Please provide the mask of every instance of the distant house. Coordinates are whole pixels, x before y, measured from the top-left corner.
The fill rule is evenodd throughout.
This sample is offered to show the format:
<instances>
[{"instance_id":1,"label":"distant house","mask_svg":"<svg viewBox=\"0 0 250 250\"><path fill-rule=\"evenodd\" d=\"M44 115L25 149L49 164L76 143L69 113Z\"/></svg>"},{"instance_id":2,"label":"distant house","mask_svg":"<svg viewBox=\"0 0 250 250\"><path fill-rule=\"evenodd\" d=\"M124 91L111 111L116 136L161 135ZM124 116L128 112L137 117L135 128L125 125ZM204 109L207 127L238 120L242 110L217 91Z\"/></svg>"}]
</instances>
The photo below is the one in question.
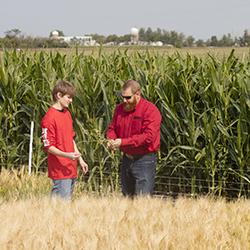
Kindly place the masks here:
<instances>
[{"instance_id":1,"label":"distant house","mask_svg":"<svg viewBox=\"0 0 250 250\"><path fill-rule=\"evenodd\" d=\"M76 43L81 45L88 46L92 46L97 45L96 41L92 39L92 36L85 36L87 35L79 36L59 36L59 32L57 31L53 31L51 37L51 39L60 40L69 44L72 43L76 44Z\"/></svg>"}]
</instances>

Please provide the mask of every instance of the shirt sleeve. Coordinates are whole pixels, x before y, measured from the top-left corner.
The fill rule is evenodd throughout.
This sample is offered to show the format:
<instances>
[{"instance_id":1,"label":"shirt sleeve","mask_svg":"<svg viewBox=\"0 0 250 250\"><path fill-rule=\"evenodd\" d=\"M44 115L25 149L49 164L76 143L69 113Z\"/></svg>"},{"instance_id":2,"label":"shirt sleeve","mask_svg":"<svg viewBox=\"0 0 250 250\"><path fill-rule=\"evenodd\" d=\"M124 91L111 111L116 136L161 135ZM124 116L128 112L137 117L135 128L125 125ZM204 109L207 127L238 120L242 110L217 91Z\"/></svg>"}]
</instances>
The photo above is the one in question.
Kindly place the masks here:
<instances>
[{"instance_id":1,"label":"shirt sleeve","mask_svg":"<svg viewBox=\"0 0 250 250\"><path fill-rule=\"evenodd\" d=\"M45 152L46 151L48 151L48 149L52 146L56 146L56 138L55 140L56 133L55 126L53 120L49 119L51 120L46 120L42 121L41 125L42 131L42 140Z\"/></svg>"},{"instance_id":2,"label":"shirt sleeve","mask_svg":"<svg viewBox=\"0 0 250 250\"><path fill-rule=\"evenodd\" d=\"M117 120L118 106L117 106L114 112L114 114L111 122L108 127L106 134L106 137L109 139L116 139L117 137L117 135L115 131L116 123Z\"/></svg>"},{"instance_id":3,"label":"shirt sleeve","mask_svg":"<svg viewBox=\"0 0 250 250\"><path fill-rule=\"evenodd\" d=\"M150 106L146 111L144 115L142 127L142 133L140 134L134 135L128 138L126 138L122 139L122 143L121 146L124 147L128 146L134 148L142 146L147 146L153 143L157 137L157 136L160 132L161 119L161 115L159 111L156 106Z\"/></svg>"}]
</instances>

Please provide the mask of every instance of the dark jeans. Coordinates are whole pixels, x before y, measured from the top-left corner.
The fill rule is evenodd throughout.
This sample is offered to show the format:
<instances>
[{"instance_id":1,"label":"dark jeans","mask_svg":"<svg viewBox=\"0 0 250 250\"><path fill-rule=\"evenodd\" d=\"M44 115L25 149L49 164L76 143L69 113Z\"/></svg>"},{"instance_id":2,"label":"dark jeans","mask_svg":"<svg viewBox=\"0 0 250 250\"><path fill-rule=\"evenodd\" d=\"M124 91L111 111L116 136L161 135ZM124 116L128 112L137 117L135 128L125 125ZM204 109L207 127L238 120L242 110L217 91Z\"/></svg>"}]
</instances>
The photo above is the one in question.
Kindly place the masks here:
<instances>
[{"instance_id":1,"label":"dark jeans","mask_svg":"<svg viewBox=\"0 0 250 250\"><path fill-rule=\"evenodd\" d=\"M155 153L151 153L143 156L137 159L130 159L124 155L122 160L121 167L121 179L122 191L123 195L127 196L144 195L151 195L153 192L156 167L157 158Z\"/></svg>"}]
</instances>

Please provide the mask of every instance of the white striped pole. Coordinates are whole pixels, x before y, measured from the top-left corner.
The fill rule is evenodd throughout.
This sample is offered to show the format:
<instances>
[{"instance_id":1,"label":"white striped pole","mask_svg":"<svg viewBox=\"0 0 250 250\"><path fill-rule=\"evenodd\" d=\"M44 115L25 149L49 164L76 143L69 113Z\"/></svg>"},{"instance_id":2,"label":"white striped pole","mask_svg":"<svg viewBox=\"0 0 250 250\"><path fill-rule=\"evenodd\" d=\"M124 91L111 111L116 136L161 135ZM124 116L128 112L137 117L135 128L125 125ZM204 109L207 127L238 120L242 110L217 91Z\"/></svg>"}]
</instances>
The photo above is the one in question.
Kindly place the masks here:
<instances>
[{"instance_id":1,"label":"white striped pole","mask_svg":"<svg viewBox=\"0 0 250 250\"><path fill-rule=\"evenodd\" d=\"M28 170L28 174L31 175L31 171L32 159L32 151L33 137L34 125L34 121L31 121L30 137L29 150L29 157Z\"/></svg>"}]
</instances>

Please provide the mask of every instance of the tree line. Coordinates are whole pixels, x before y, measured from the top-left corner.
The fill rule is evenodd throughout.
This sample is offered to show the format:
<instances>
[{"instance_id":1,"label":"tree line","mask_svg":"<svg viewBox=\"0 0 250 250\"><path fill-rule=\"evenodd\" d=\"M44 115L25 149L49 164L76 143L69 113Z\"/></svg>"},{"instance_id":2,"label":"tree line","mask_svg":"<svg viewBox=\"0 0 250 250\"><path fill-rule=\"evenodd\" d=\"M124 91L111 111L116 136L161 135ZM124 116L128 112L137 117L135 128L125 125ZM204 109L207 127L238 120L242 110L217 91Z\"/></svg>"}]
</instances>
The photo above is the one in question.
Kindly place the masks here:
<instances>
[{"instance_id":1,"label":"tree line","mask_svg":"<svg viewBox=\"0 0 250 250\"><path fill-rule=\"evenodd\" d=\"M219 39L215 34L206 40L198 39L197 40L192 36L185 36L182 32L172 31L168 31L163 29L157 28L156 30L152 30L150 27L146 29L144 28L139 28L139 41L147 43L161 41L164 45L168 45L179 48L186 47L206 47L210 46L219 47L229 47L234 46L245 47L250 45L250 33L248 30L244 30L242 36L237 37L233 37L231 33L225 34ZM62 47L63 48L70 47L70 44L67 43L60 40L51 39L53 33L50 33L48 38L40 37L24 36L19 29L12 29L5 32L5 36L2 38L0 38L0 47L11 48L58 48ZM127 34L119 36L115 34L108 35L106 36L98 34L88 34L99 44L110 44L118 45L122 43L128 45L131 39L131 35ZM58 29L60 36L64 36L64 32Z\"/></svg>"}]
</instances>

